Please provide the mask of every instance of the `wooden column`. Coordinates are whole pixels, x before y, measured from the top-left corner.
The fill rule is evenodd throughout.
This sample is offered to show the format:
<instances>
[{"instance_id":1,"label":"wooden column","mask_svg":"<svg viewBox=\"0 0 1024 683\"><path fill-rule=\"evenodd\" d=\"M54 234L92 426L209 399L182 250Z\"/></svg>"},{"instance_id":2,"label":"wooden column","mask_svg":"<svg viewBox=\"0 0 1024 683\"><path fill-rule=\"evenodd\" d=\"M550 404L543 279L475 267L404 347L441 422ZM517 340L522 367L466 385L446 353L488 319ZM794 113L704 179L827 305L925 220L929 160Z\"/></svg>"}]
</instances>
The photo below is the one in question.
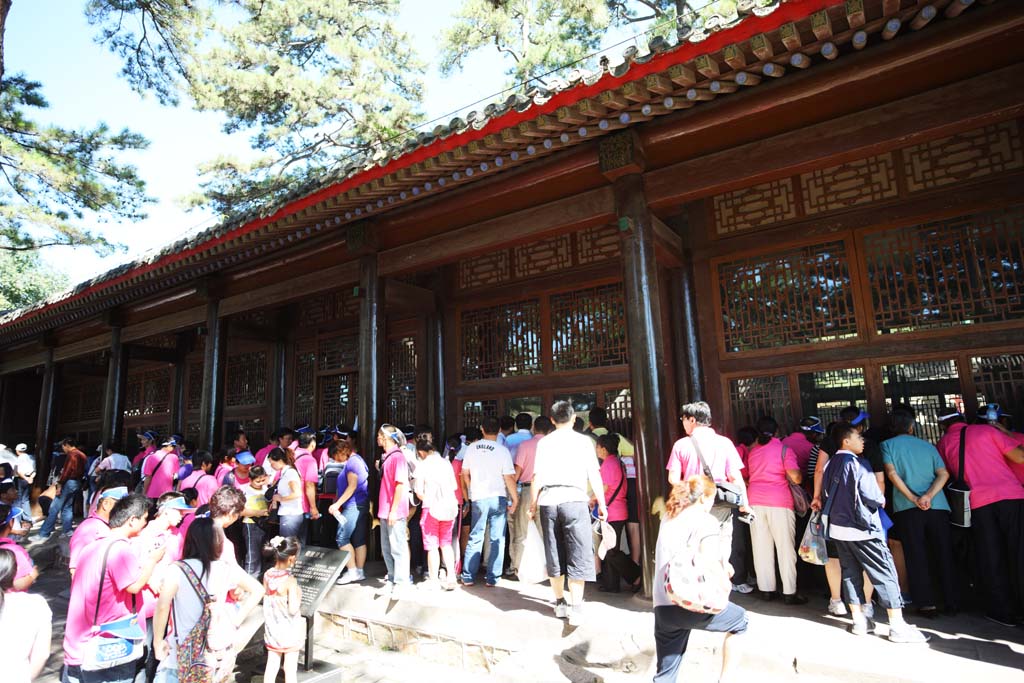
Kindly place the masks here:
<instances>
[{"instance_id":1,"label":"wooden column","mask_svg":"<svg viewBox=\"0 0 1024 683\"><path fill-rule=\"evenodd\" d=\"M379 275L377 254L368 254L359 258L360 277L359 292L360 298L359 377L358 415L361 453L369 464L377 457L376 433L380 425L380 411L383 393L383 366L384 356L383 311L384 299L383 282Z\"/></svg>"},{"instance_id":2,"label":"wooden column","mask_svg":"<svg viewBox=\"0 0 1024 683\"><path fill-rule=\"evenodd\" d=\"M53 348L46 349L46 356L42 370L42 382L36 430L36 470L40 474L36 476L33 488L40 491L46 487L51 463L51 456L55 426L54 422L57 385L56 376L56 366Z\"/></svg>"},{"instance_id":3,"label":"wooden column","mask_svg":"<svg viewBox=\"0 0 1024 683\"><path fill-rule=\"evenodd\" d=\"M273 431L285 425L287 420L287 395L286 390L287 384L287 368L288 346L287 339L283 336L275 341L273 351L273 366L272 384L270 390L270 413L273 424L269 426Z\"/></svg>"},{"instance_id":4,"label":"wooden column","mask_svg":"<svg viewBox=\"0 0 1024 683\"><path fill-rule=\"evenodd\" d=\"M424 359L428 365L427 402L427 421L435 430L436 446L441 447L440 439L448 437L445 405L446 399L444 323L442 313L435 312L426 317L424 330L425 346Z\"/></svg>"},{"instance_id":5,"label":"wooden column","mask_svg":"<svg viewBox=\"0 0 1024 683\"><path fill-rule=\"evenodd\" d=\"M631 130L601 139L599 148L601 170L613 184L616 211L622 236L621 247L623 262L628 334L630 349L630 373L637 454L638 486L643 556L643 578L645 593L651 594L654 577L654 556L659 520L651 514L652 503L663 496L666 481L663 463L666 452L665 397L662 378L666 355L664 347L660 288L655 251L656 234L644 193L643 182L644 158L638 139Z\"/></svg>"},{"instance_id":6,"label":"wooden column","mask_svg":"<svg viewBox=\"0 0 1024 683\"><path fill-rule=\"evenodd\" d=\"M198 448L215 453L222 444L224 388L227 348L227 321L220 317L220 299L212 299L207 303L206 326L206 342L204 352L204 371L200 413L200 437Z\"/></svg>"},{"instance_id":7,"label":"wooden column","mask_svg":"<svg viewBox=\"0 0 1024 683\"><path fill-rule=\"evenodd\" d=\"M103 415L101 429L101 442L106 446L118 441L122 435L124 424L124 400L126 389L128 358L128 346L122 342L122 325L111 325L111 341L105 389Z\"/></svg>"},{"instance_id":8,"label":"wooden column","mask_svg":"<svg viewBox=\"0 0 1024 683\"><path fill-rule=\"evenodd\" d=\"M189 335L185 333L179 333L176 338L177 339L171 399L171 416L170 425L172 433L184 435L185 429L187 365L186 359L191 347Z\"/></svg>"},{"instance_id":9,"label":"wooden column","mask_svg":"<svg viewBox=\"0 0 1024 683\"><path fill-rule=\"evenodd\" d=\"M681 336L675 338L677 363L681 364L685 369L687 383L678 390L683 394L682 398L687 402L704 400L704 382L700 340L697 323L695 281L693 272L692 253L687 249L684 253L685 263L675 271L673 279L676 305L676 313L679 317Z\"/></svg>"}]
</instances>

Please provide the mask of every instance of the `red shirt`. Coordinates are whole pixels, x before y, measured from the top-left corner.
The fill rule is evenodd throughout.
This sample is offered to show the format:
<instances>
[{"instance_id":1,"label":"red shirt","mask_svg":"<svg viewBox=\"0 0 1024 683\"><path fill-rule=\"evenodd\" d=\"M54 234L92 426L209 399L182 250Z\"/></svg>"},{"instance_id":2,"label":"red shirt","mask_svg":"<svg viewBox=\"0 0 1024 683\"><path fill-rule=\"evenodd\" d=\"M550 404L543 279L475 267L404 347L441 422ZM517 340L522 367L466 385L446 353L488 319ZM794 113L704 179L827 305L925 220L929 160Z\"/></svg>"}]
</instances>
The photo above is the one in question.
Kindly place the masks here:
<instances>
[{"instance_id":1,"label":"red shirt","mask_svg":"<svg viewBox=\"0 0 1024 683\"><path fill-rule=\"evenodd\" d=\"M59 479L60 485L64 485L67 481L74 479L80 479L85 475L86 455L76 448L67 453L61 475Z\"/></svg>"}]
</instances>

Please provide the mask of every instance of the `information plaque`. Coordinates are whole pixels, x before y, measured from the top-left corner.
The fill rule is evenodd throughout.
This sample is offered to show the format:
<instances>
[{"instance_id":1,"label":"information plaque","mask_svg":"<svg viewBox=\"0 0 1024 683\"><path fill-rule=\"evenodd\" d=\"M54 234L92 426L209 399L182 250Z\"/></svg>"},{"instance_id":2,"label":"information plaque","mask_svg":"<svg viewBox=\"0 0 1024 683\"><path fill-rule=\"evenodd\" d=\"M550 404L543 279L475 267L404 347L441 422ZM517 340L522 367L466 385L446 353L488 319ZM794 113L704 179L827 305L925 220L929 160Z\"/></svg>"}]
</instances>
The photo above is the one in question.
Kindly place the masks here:
<instances>
[{"instance_id":1,"label":"information plaque","mask_svg":"<svg viewBox=\"0 0 1024 683\"><path fill-rule=\"evenodd\" d=\"M302 592L300 613L306 620L306 644L303 663L306 670L310 670L312 662L313 636L314 621L318 607L330 589L335 584L346 564L349 556L347 551L310 546L302 549L292 570Z\"/></svg>"}]
</instances>

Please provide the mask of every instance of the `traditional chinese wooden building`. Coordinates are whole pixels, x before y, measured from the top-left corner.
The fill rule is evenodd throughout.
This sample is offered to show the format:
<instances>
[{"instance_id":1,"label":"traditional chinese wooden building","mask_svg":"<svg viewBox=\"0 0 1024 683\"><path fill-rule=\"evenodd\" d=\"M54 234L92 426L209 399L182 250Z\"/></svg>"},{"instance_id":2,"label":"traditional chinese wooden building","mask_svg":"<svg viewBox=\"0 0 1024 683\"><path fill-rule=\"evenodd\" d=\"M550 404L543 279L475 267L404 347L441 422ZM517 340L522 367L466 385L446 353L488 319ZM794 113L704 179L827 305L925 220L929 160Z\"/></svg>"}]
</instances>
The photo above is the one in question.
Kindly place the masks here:
<instances>
[{"instance_id":1,"label":"traditional chinese wooden building","mask_svg":"<svg viewBox=\"0 0 1024 683\"><path fill-rule=\"evenodd\" d=\"M700 397L712 403L718 428L728 432L767 411L787 425L811 413L827 420L852 401L881 417L890 401L907 401L923 411L925 435L932 436L931 408L998 401L1019 418L1024 414L1024 5L1016 0L798 0L740 2L739 16L714 18L677 45L656 39L646 54L629 49L622 64L597 73L573 72L567 79L450 122L258 215L247 215L98 278L44 304L0 318L1 435L47 446L60 434L76 434L90 445L147 428L178 432L211 451L238 425L257 443L278 424L425 422L448 434L489 414L540 412L557 397L608 408L617 429L639 443L643 506L662 494L666 453L678 429L677 404Z\"/></svg>"}]
</instances>

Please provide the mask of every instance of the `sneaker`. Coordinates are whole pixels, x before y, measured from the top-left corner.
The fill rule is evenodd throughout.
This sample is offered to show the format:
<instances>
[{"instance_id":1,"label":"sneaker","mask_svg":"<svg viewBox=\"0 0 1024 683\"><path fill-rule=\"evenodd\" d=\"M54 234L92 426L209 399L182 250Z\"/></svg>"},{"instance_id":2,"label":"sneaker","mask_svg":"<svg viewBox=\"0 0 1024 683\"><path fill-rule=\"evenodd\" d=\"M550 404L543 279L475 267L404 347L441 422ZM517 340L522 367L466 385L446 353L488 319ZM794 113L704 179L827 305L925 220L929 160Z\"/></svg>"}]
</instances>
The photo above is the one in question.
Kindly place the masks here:
<instances>
[{"instance_id":1,"label":"sneaker","mask_svg":"<svg viewBox=\"0 0 1024 683\"><path fill-rule=\"evenodd\" d=\"M338 579L335 585L345 585L362 580L363 577L359 576L361 570L350 570L346 569Z\"/></svg>"},{"instance_id":2,"label":"sneaker","mask_svg":"<svg viewBox=\"0 0 1024 683\"><path fill-rule=\"evenodd\" d=\"M848 612L846 606L841 599L830 599L828 607L828 614L836 616L846 616Z\"/></svg>"},{"instance_id":3,"label":"sneaker","mask_svg":"<svg viewBox=\"0 0 1024 683\"><path fill-rule=\"evenodd\" d=\"M568 603L563 599L559 599L556 603L554 607L554 611L556 618L564 619L568 617L570 612Z\"/></svg>"},{"instance_id":4,"label":"sneaker","mask_svg":"<svg viewBox=\"0 0 1024 683\"><path fill-rule=\"evenodd\" d=\"M875 630L875 623L870 619L865 617L860 619L855 618L850 632L854 635L859 636L867 635Z\"/></svg>"},{"instance_id":5,"label":"sneaker","mask_svg":"<svg viewBox=\"0 0 1024 683\"><path fill-rule=\"evenodd\" d=\"M568 623L572 626L577 627L582 626L584 622L583 607L582 605L574 605L569 609Z\"/></svg>"},{"instance_id":6,"label":"sneaker","mask_svg":"<svg viewBox=\"0 0 1024 683\"><path fill-rule=\"evenodd\" d=\"M888 640L895 643L916 644L922 644L928 642L929 637L916 628L909 624L905 623L898 625L890 625Z\"/></svg>"},{"instance_id":7,"label":"sneaker","mask_svg":"<svg viewBox=\"0 0 1024 683\"><path fill-rule=\"evenodd\" d=\"M868 620L874 620L875 614L874 608L874 604L869 602L862 607L863 613Z\"/></svg>"},{"instance_id":8,"label":"sneaker","mask_svg":"<svg viewBox=\"0 0 1024 683\"><path fill-rule=\"evenodd\" d=\"M754 589L751 585L744 583L739 584L732 584L732 591L742 594L747 594L751 593Z\"/></svg>"}]
</instances>

